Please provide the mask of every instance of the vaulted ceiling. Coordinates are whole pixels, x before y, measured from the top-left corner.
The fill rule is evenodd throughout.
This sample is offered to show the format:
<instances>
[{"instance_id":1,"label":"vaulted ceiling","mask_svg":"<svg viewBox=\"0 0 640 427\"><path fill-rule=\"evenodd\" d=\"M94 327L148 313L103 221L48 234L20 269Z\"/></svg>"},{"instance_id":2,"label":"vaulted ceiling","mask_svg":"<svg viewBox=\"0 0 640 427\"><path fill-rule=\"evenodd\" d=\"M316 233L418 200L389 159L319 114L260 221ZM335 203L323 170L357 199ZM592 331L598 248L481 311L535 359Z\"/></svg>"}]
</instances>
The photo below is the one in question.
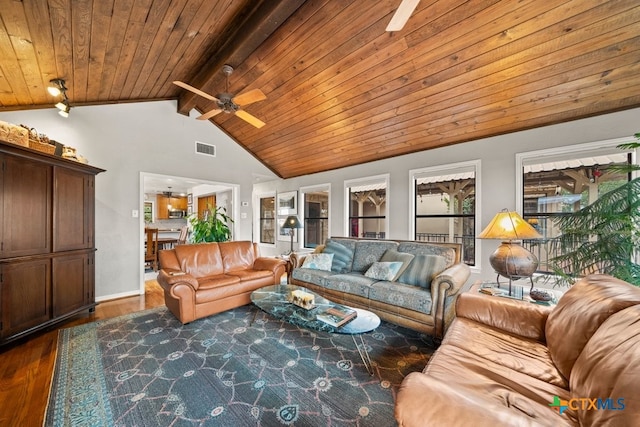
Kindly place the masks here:
<instances>
[{"instance_id":1,"label":"vaulted ceiling","mask_svg":"<svg viewBox=\"0 0 640 427\"><path fill-rule=\"evenodd\" d=\"M72 106L156 100L178 99L177 113L187 114L193 108L203 113L215 108L217 103L172 84L177 79L213 95L227 91L223 64L236 68L229 78L229 92L233 95L260 88L267 99L242 106L244 110L267 124L259 129L233 114L218 114L210 120L280 177L288 178L478 139L640 106L640 4L637 0L577 1L421 0L401 32L384 31L400 0L0 0L0 110L50 108L55 100L45 91L50 79L65 78Z\"/></svg>"}]
</instances>

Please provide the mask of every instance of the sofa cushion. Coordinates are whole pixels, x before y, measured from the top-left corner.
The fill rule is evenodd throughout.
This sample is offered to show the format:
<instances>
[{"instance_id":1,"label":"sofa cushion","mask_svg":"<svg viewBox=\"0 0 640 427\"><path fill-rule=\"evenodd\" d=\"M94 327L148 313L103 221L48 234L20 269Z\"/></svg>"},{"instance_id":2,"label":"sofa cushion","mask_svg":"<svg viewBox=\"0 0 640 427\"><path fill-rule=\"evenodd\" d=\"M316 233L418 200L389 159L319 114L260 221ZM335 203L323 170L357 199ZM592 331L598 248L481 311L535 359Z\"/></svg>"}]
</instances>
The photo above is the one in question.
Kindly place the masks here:
<instances>
[{"instance_id":1,"label":"sofa cushion","mask_svg":"<svg viewBox=\"0 0 640 427\"><path fill-rule=\"evenodd\" d=\"M196 278L215 276L224 274L224 267L218 243L200 243L202 244L182 245L177 245L174 250L177 258L180 264L180 269Z\"/></svg>"},{"instance_id":2,"label":"sofa cushion","mask_svg":"<svg viewBox=\"0 0 640 427\"><path fill-rule=\"evenodd\" d=\"M550 408L550 404L554 402L554 395L563 400L569 400L570 392L565 389L487 359L473 351L443 343L434 354L423 372L428 376L442 381L456 390L461 390L464 395L471 396L480 401L482 407L490 408L503 418L503 422L495 425L513 426L550 426L575 425L575 422L569 419L566 413L562 415ZM467 419L465 424L454 422L463 418L465 414L452 414L451 423L446 425L477 425ZM431 391L437 394L437 389Z\"/></svg>"},{"instance_id":3,"label":"sofa cushion","mask_svg":"<svg viewBox=\"0 0 640 427\"><path fill-rule=\"evenodd\" d=\"M456 252L454 248L434 244L419 242L401 242L398 247L398 252L403 252L410 253L414 255L439 255L444 257L446 262L445 268L448 268L456 263Z\"/></svg>"},{"instance_id":4,"label":"sofa cushion","mask_svg":"<svg viewBox=\"0 0 640 427\"><path fill-rule=\"evenodd\" d=\"M553 361L565 378L570 379L572 369L576 360L594 333L607 318L613 314L632 305L640 304L640 289L620 280L604 275L591 275L575 283L562 297L555 308L548 316L545 331L547 342Z\"/></svg>"},{"instance_id":5,"label":"sofa cushion","mask_svg":"<svg viewBox=\"0 0 640 427\"><path fill-rule=\"evenodd\" d=\"M374 279L368 278L361 274L353 273L348 273L346 274L337 274L328 276L325 278L324 285L326 288L351 294L360 296L365 298L369 298L369 294L372 284L377 281Z\"/></svg>"},{"instance_id":6,"label":"sofa cushion","mask_svg":"<svg viewBox=\"0 0 640 427\"><path fill-rule=\"evenodd\" d=\"M324 286L325 278L334 274L330 271L320 270L316 270L305 268L297 268L292 271L292 278L298 280L314 284L320 286Z\"/></svg>"},{"instance_id":7,"label":"sofa cushion","mask_svg":"<svg viewBox=\"0 0 640 427\"><path fill-rule=\"evenodd\" d=\"M353 255L355 248L355 241L351 240L341 241L334 239L328 239L322 251L324 253L333 254L331 270L337 273L347 273L351 270L353 259Z\"/></svg>"},{"instance_id":8,"label":"sofa cushion","mask_svg":"<svg viewBox=\"0 0 640 427\"><path fill-rule=\"evenodd\" d=\"M356 244L354 253L353 264L351 270L355 272L363 273L375 262L380 260L387 249L397 249L399 243L391 241L375 240L371 241L367 240L356 241Z\"/></svg>"},{"instance_id":9,"label":"sofa cushion","mask_svg":"<svg viewBox=\"0 0 640 427\"><path fill-rule=\"evenodd\" d=\"M415 255L408 253L401 253L394 249L388 249L383 255L380 261L385 262L401 262L402 264L395 277L390 281L395 281L399 278L409 265L413 259Z\"/></svg>"},{"instance_id":10,"label":"sofa cushion","mask_svg":"<svg viewBox=\"0 0 640 427\"><path fill-rule=\"evenodd\" d=\"M326 253L314 253L306 255L303 263L302 268L307 268L311 269L320 270L331 271L333 256L334 258L334 254Z\"/></svg>"},{"instance_id":11,"label":"sofa cushion","mask_svg":"<svg viewBox=\"0 0 640 427\"><path fill-rule=\"evenodd\" d=\"M577 410L577 416L581 425L596 426L623 426L640 425L640 406L637 401L639 372L638 363L640 359L640 305L634 305L611 315L602 324L587 343L575 363L571 374L570 387L573 398L596 397L608 406L607 410Z\"/></svg>"},{"instance_id":12,"label":"sofa cushion","mask_svg":"<svg viewBox=\"0 0 640 427\"><path fill-rule=\"evenodd\" d=\"M249 241L230 241L219 243L220 251L223 262L225 273L241 270L252 269L256 257L253 242Z\"/></svg>"},{"instance_id":13,"label":"sofa cushion","mask_svg":"<svg viewBox=\"0 0 640 427\"><path fill-rule=\"evenodd\" d=\"M487 360L565 389L570 386L554 365L546 345L539 341L511 334L506 331L479 323L473 320L458 317L451 325L443 339L442 344L454 345L468 351L479 355Z\"/></svg>"},{"instance_id":14,"label":"sofa cushion","mask_svg":"<svg viewBox=\"0 0 640 427\"><path fill-rule=\"evenodd\" d=\"M365 276L373 279L389 281L393 280L402 266L402 262L374 262L365 273Z\"/></svg>"},{"instance_id":15,"label":"sofa cushion","mask_svg":"<svg viewBox=\"0 0 640 427\"><path fill-rule=\"evenodd\" d=\"M429 288L433 277L446 269L446 261L444 257L437 255L429 255L417 254L402 275L398 278L398 282L420 287L425 288Z\"/></svg>"},{"instance_id":16,"label":"sofa cushion","mask_svg":"<svg viewBox=\"0 0 640 427\"><path fill-rule=\"evenodd\" d=\"M372 284L369 294L369 299L380 302L389 304L389 311L396 307L400 307L427 314L431 313L432 305L431 294L423 289L415 286L403 284L398 282L384 281L378 281Z\"/></svg>"}]
</instances>

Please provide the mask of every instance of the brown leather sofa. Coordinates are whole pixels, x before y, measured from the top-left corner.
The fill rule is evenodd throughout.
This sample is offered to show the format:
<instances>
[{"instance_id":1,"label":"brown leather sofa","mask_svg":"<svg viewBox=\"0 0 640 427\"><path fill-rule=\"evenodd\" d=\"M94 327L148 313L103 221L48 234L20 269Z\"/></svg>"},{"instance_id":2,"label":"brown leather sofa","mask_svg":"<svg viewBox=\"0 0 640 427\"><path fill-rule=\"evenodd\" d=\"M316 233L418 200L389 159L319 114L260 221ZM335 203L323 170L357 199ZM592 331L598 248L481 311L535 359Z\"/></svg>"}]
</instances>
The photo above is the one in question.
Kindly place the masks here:
<instances>
[{"instance_id":1,"label":"brown leather sofa","mask_svg":"<svg viewBox=\"0 0 640 427\"><path fill-rule=\"evenodd\" d=\"M411 373L403 381L396 400L395 416L401 427L424 426L640 426L640 367L640 288L606 275L592 275L581 280L565 293L554 308L542 307L531 303L480 294L476 286L459 297L456 305L457 315L440 347L431 358L424 371Z\"/></svg>"},{"instance_id":2,"label":"brown leather sofa","mask_svg":"<svg viewBox=\"0 0 640 427\"><path fill-rule=\"evenodd\" d=\"M257 244L249 241L234 241L230 242L178 245L173 249L159 251L160 270L157 279L164 292L166 306L183 324L240 306L250 303L250 293L259 288L279 283L282 276L285 272L285 261L280 259L260 257Z\"/></svg>"}]
</instances>

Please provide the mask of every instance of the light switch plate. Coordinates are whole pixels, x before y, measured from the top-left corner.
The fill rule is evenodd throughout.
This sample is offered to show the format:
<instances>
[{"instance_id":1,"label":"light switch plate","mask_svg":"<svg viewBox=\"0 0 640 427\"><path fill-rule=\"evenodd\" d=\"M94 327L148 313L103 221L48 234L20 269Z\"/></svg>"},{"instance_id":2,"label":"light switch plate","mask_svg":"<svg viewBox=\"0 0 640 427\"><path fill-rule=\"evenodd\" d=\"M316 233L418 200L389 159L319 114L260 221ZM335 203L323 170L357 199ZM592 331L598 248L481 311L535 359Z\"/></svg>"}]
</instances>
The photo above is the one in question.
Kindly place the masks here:
<instances>
[{"instance_id":1,"label":"light switch plate","mask_svg":"<svg viewBox=\"0 0 640 427\"><path fill-rule=\"evenodd\" d=\"M139 211L135 209L133 210L132 210L131 214L133 218L138 218L139 216Z\"/></svg>"}]
</instances>

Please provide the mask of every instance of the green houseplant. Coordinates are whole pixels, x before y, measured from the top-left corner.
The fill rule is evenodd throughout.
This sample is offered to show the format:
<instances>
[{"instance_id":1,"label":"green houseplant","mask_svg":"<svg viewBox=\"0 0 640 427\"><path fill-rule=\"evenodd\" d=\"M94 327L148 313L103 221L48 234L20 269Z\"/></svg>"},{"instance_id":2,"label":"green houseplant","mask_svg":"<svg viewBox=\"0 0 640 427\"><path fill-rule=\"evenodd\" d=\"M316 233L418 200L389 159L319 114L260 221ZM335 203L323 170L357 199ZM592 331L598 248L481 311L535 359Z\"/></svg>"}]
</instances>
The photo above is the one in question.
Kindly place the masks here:
<instances>
[{"instance_id":1,"label":"green houseplant","mask_svg":"<svg viewBox=\"0 0 640 427\"><path fill-rule=\"evenodd\" d=\"M226 213L226 208L222 207L211 208L210 206L201 218L196 214L192 215L189 219L192 229L192 239L193 243L212 242L222 242L230 240L231 236L231 231L228 225L234 222Z\"/></svg>"},{"instance_id":2,"label":"green houseplant","mask_svg":"<svg viewBox=\"0 0 640 427\"><path fill-rule=\"evenodd\" d=\"M640 268L637 251L640 246L640 178L636 178L608 192L593 203L568 216L557 219L556 223L562 234L552 240L552 248L560 254L550 260L558 284L570 285L579 277L590 272L598 272L608 274L640 287ZM639 141L617 146L622 149L634 149L640 147L640 132L633 135ZM640 169L639 165L614 166L617 171L628 172Z\"/></svg>"}]
</instances>

